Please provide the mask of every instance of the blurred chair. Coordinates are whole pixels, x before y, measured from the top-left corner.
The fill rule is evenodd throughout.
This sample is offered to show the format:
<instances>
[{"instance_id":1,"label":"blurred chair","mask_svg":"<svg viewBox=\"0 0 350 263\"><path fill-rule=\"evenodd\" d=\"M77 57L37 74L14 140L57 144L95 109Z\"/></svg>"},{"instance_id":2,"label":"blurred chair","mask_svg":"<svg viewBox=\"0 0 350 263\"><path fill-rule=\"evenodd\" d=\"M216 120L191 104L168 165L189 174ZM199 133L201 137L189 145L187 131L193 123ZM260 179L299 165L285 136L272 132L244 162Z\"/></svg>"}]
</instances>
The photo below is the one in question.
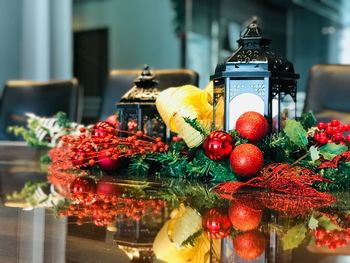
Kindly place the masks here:
<instances>
[{"instance_id":1,"label":"blurred chair","mask_svg":"<svg viewBox=\"0 0 350 263\"><path fill-rule=\"evenodd\" d=\"M102 100L101 110L99 119L102 120L106 119L107 117L115 112L116 104L121 98L130 88L134 86L134 80L141 74L142 70L111 70L108 79L105 91ZM157 70L151 70L155 75L155 79L159 81L159 89L163 90L169 87L174 87L181 86L187 84L198 86L199 78L198 74L195 71L187 69L161 69Z\"/></svg>"},{"instance_id":2,"label":"blurred chair","mask_svg":"<svg viewBox=\"0 0 350 263\"><path fill-rule=\"evenodd\" d=\"M350 95L350 65L326 64L317 64L310 69L307 89L306 92L306 97L304 107L304 111L308 111L312 110L316 117L320 121L329 121L332 119L338 119L343 122L350 123L350 105L349 101Z\"/></svg>"},{"instance_id":3,"label":"blurred chair","mask_svg":"<svg viewBox=\"0 0 350 263\"><path fill-rule=\"evenodd\" d=\"M40 82L35 81L11 80L6 83L4 88L0 108L0 139L5 140L16 140L21 139L9 134L8 134L6 130L8 126L18 125L25 126L26 124L25 112L30 112L40 116L45 116L50 117L60 111L65 112L70 120L79 122L81 121L82 105L82 90L75 78L71 80Z\"/></svg>"}]
</instances>

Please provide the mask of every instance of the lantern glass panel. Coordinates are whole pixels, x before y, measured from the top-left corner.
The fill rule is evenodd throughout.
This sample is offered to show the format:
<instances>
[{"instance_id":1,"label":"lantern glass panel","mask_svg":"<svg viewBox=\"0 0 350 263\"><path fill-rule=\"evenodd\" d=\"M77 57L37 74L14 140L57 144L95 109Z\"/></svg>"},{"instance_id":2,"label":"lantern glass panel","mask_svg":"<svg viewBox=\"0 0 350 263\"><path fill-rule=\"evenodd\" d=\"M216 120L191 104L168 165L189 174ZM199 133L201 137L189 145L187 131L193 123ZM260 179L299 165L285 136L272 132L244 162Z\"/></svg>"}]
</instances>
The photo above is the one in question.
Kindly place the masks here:
<instances>
[{"instance_id":1,"label":"lantern glass panel","mask_svg":"<svg viewBox=\"0 0 350 263\"><path fill-rule=\"evenodd\" d=\"M280 101L280 111L281 117L280 115L281 124L280 128L283 129L284 127L285 121L288 119L295 119L296 115L296 104L293 99L291 95L285 93L281 93L280 96L281 96Z\"/></svg>"},{"instance_id":2,"label":"lantern glass panel","mask_svg":"<svg viewBox=\"0 0 350 263\"><path fill-rule=\"evenodd\" d=\"M125 131L132 132L136 132L138 129L138 109L134 108L136 109L131 108L127 109L123 108L125 109L120 109L118 112L118 114L120 122L120 129Z\"/></svg>"},{"instance_id":3,"label":"lantern glass panel","mask_svg":"<svg viewBox=\"0 0 350 263\"><path fill-rule=\"evenodd\" d=\"M225 100L224 102L225 96L225 89L223 83L222 85L214 86L214 93L213 106L214 110L213 111L214 117L213 130L221 130L224 128L224 124Z\"/></svg>"},{"instance_id":4,"label":"lantern glass panel","mask_svg":"<svg viewBox=\"0 0 350 263\"><path fill-rule=\"evenodd\" d=\"M272 100L272 115L271 113L272 121L271 128L272 132L277 132L279 131L280 123L280 96L278 93Z\"/></svg>"},{"instance_id":5,"label":"lantern glass panel","mask_svg":"<svg viewBox=\"0 0 350 263\"><path fill-rule=\"evenodd\" d=\"M150 107L143 109L142 116L143 114L142 119L143 130L144 134L150 136L155 137L159 137L163 138L165 134L165 125L158 113L155 111L154 107L150 108Z\"/></svg>"},{"instance_id":6,"label":"lantern glass panel","mask_svg":"<svg viewBox=\"0 0 350 263\"><path fill-rule=\"evenodd\" d=\"M230 121L230 125L229 130L235 129L235 125L238 118L244 113L248 111L253 111L258 112L264 115L264 103L263 99L259 96L255 94L251 93L244 93L235 97L231 100L229 105L230 109L229 111L230 113L230 117L229 115Z\"/></svg>"}]
</instances>

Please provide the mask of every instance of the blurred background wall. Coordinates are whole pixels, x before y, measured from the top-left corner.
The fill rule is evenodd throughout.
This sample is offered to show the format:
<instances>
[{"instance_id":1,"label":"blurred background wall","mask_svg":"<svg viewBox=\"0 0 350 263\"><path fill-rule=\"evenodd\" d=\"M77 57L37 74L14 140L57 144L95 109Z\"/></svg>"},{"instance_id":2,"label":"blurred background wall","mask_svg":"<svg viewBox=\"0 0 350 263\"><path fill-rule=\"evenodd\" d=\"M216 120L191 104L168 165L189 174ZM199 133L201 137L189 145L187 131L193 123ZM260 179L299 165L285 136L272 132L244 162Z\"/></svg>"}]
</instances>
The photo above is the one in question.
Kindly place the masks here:
<instances>
[{"instance_id":1,"label":"blurred background wall","mask_svg":"<svg viewBox=\"0 0 350 263\"><path fill-rule=\"evenodd\" d=\"M218 62L228 57L237 47L236 41L247 24L254 16L258 18L264 35L272 40L272 48L294 62L295 70L301 77L298 83L299 96L302 102L307 81L308 71L311 66L318 63L350 63L350 54L348 46L350 39L350 20L347 16L350 10L350 2L345 0L153 0L62 0L58 1L42 0L12 0L0 2L0 33L2 37L0 44L0 88L9 79L28 79L41 80L70 78L75 75L83 85L86 99L85 114L95 114L99 107L108 71L112 69L141 69L144 64L149 64L153 68L175 68L186 67L196 70L200 75L200 87L205 87Z\"/></svg>"}]
</instances>

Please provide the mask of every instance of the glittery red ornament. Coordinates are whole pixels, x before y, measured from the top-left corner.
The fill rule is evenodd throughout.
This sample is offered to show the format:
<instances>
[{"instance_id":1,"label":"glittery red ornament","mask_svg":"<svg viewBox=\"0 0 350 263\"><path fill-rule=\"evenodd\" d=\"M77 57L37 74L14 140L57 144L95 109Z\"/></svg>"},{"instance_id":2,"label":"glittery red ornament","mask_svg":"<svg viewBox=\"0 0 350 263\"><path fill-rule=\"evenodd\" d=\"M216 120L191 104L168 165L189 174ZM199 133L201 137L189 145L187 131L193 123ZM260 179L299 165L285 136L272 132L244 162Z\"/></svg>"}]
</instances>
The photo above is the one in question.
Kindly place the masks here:
<instances>
[{"instance_id":1,"label":"glittery red ornament","mask_svg":"<svg viewBox=\"0 0 350 263\"><path fill-rule=\"evenodd\" d=\"M209 238L218 239L224 238L225 237L229 235L231 227L231 224L227 214L221 212L215 208L212 208L207 211L206 215L202 218L202 223L203 229L207 234Z\"/></svg>"},{"instance_id":2,"label":"glittery red ornament","mask_svg":"<svg viewBox=\"0 0 350 263\"><path fill-rule=\"evenodd\" d=\"M227 133L223 131L213 131L208 135L203 144L203 148L206 155L206 156L212 160L219 160L225 158L229 156L233 148L233 140L230 134Z\"/></svg>"},{"instance_id":3,"label":"glittery red ornament","mask_svg":"<svg viewBox=\"0 0 350 263\"><path fill-rule=\"evenodd\" d=\"M72 183L70 187L71 195L72 193L72 198L80 203L89 203L93 201L95 197L96 191L96 185L94 180L88 177L77 177Z\"/></svg>"},{"instance_id":4,"label":"glittery red ornament","mask_svg":"<svg viewBox=\"0 0 350 263\"><path fill-rule=\"evenodd\" d=\"M240 258L247 260L252 260L257 258L262 255L265 250L266 240L263 234L255 230L254 231L250 231L242 233L238 235L233 239L233 243L234 249Z\"/></svg>"},{"instance_id":5,"label":"glittery red ornament","mask_svg":"<svg viewBox=\"0 0 350 263\"><path fill-rule=\"evenodd\" d=\"M255 199L251 198L243 198L239 199L235 199L230 205L229 210L229 218L234 228L242 231L246 231L251 230L257 227L260 223L263 215L263 211L259 203Z\"/></svg>"},{"instance_id":6,"label":"glittery red ornament","mask_svg":"<svg viewBox=\"0 0 350 263\"><path fill-rule=\"evenodd\" d=\"M233 171L236 175L243 177L250 177L258 174L264 165L264 159L263 154L260 149L256 146L251 144L245 143L246 144L241 144L236 147L232 152L230 158L230 164Z\"/></svg>"},{"instance_id":7,"label":"glittery red ornament","mask_svg":"<svg viewBox=\"0 0 350 263\"><path fill-rule=\"evenodd\" d=\"M263 115L257 112L251 111L247 112L246 112L239 117L236 122L236 129L240 136L241 137L249 140L253 142L255 142L259 141L265 137L268 132L268 125L267 121Z\"/></svg>"}]
</instances>

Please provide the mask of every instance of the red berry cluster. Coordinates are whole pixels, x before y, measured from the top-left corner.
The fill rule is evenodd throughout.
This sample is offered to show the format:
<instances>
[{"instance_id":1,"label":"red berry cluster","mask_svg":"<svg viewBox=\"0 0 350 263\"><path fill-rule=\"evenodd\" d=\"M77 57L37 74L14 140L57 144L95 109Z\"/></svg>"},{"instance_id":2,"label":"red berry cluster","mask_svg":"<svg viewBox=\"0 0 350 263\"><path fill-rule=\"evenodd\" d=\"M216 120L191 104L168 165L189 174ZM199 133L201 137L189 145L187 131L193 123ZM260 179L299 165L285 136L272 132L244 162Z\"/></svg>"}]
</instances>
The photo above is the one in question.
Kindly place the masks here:
<instances>
[{"instance_id":1,"label":"red berry cluster","mask_svg":"<svg viewBox=\"0 0 350 263\"><path fill-rule=\"evenodd\" d=\"M350 124L342 124L339 120L335 119L327 123L323 122L319 122L317 125L318 130L313 137L316 142L322 145L329 143L344 144L346 144L346 142L350 142L350 134L348 134L344 136L343 133L349 131L350 131Z\"/></svg>"},{"instance_id":2,"label":"red berry cluster","mask_svg":"<svg viewBox=\"0 0 350 263\"><path fill-rule=\"evenodd\" d=\"M93 223L98 226L106 226L113 222L117 216L122 216L126 218L139 221L145 214L159 214L166 205L166 201L155 199L144 199L124 198L115 195L111 196L96 196L95 200L92 204L80 203L78 204L74 203L62 209L58 212L58 216L67 216L76 217L76 224L81 225L85 223Z\"/></svg>"},{"instance_id":3,"label":"red berry cluster","mask_svg":"<svg viewBox=\"0 0 350 263\"><path fill-rule=\"evenodd\" d=\"M100 169L111 171L116 165L116 161L121 157L128 156L132 156L136 154L146 154L152 152L163 152L168 149L168 145L161 141L161 138L154 138L144 135L142 131L137 131L136 133L132 133L116 129L113 124L105 121L99 121L91 129L81 128L79 136L71 135L63 136L62 140L70 145L71 155L71 159L75 167L82 169L91 167L97 164L100 165ZM123 133L126 133L126 138L118 135Z\"/></svg>"},{"instance_id":4,"label":"red berry cluster","mask_svg":"<svg viewBox=\"0 0 350 263\"><path fill-rule=\"evenodd\" d=\"M327 230L321 227L318 227L313 233L316 240L315 242L317 247L323 247L321 246L327 247L332 250L334 250L338 248L339 247L346 247L350 239L350 229L338 230L337 229L333 230Z\"/></svg>"}]
</instances>

